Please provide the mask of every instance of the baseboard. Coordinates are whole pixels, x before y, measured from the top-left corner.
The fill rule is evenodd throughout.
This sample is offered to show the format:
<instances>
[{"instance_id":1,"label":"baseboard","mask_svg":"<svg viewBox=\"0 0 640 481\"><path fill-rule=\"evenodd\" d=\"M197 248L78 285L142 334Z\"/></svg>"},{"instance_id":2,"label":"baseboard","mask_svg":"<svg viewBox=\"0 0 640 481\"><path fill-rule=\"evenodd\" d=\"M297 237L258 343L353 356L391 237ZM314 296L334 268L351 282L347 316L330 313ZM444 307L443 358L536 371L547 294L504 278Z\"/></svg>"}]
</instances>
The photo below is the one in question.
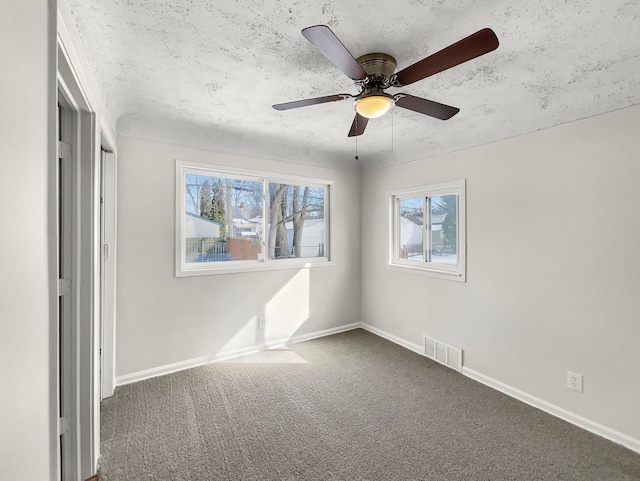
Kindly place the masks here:
<instances>
[{"instance_id":1,"label":"baseboard","mask_svg":"<svg viewBox=\"0 0 640 481\"><path fill-rule=\"evenodd\" d=\"M640 454L640 440L634 438L578 415L558 406L480 373L472 369L462 366L462 374L518 400L566 421L592 433L624 446L629 449ZM409 342L394 335L362 322L359 327L417 353L423 354L423 346Z\"/></svg>"},{"instance_id":2,"label":"baseboard","mask_svg":"<svg viewBox=\"0 0 640 481\"><path fill-rule=\"evenodd\" d=\"M424 354L423 350L423 346L413 343L407 341L389 333L373 326L369 325L365 323L360 323L359 327L368 331L378 336L388 340L419 354Z\"/></svg>"},{"instance_id":3,"label":"baseboard","mask_svg":"<svg viewBox=\"0 0 640 481\"><path fill-rule=\"evenodd\" d=\"M239 349L224 351L213 355L200 357L148 369L116 377L116 386L120 386L171 373L204 365L223 361L255 353L269 349L274 349L301 342L355 329L362 326L359 322L305 334L298 335L287 338L272 341Z\"/></svg>"},{"instance_id":4,"label":"baseboard","mask_svg":"<svg viewBox=\"0 0 640 481\"><path fill-rule=\"evenodd\" d=\"M624 446L631 450L640 454L640 440L634 438L576 414L523 391L501 382L467 367L462 367L462 373L466 376L525 403L559 418L597 435Z\"/></svg>"},{"instance_id":5,"label":"baseboard","mask_svg":"<svg viewBox=\"0 0 640 481\"><path fill-rule=\"evenodd\" d=\"M120 386L186 369L231 359L269 349L279 348L296 343L327 336L359 328L364 329L378 336L419 354L423 355L423 346L413 343L373 326L360 322L291 337L235 350L225 351L215 355L196 358L116 377L116 385ZM470 368L462 366L462 374L518 400L566 421L592 433L624 446L631 450L640 454L640 440L583 417L483 374Z\"/></svg>"}]
</instances>

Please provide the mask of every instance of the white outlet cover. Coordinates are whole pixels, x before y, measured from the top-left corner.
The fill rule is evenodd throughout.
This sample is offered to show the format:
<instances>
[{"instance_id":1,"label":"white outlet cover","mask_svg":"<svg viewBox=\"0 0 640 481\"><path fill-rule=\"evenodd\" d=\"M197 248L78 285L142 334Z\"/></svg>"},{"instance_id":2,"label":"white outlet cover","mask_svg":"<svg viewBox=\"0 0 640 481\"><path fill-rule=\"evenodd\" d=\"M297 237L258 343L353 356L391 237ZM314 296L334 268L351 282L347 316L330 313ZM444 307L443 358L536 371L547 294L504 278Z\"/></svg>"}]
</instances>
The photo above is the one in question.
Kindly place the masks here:
<instances>
[{"instance_id":1,"label":"white outlet cover","mask_svg":"<svg viewBox=\"0 0 640 481\"><path fill-rule=\"evenodd\" d=\"M567 387L578 392L583 393L583 376L580 374L571 371L567 371Z\"/></svg>"}]
</instances>

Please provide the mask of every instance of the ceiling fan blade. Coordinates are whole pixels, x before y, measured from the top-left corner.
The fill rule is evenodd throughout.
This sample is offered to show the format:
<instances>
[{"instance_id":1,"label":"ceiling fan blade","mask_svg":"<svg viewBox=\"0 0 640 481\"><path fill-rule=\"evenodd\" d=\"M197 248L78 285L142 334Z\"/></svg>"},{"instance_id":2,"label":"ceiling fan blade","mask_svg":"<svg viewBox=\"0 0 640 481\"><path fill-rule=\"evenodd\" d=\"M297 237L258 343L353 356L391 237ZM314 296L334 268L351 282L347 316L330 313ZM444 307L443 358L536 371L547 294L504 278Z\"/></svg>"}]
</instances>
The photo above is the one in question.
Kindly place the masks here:
<instances>
[{"instance_id":1,"label":"ceiling fan blade","mask_svg":"<svg viewBox=\"0 0 640 481\"><path fill-rule=\"evenodd\" d=\"M284 103L278 104L273 105L273 108L280 111L298 108L313 105L343 100L352 96L348 94L338 94L336 95L332 95L308 99Z\"/></svg>"},{"instance_id":2,"label":"ceiling fan blade","mask_svg":"<svg viewBox=\"0 0 640 481\"><path fill-rule=\"evenodd\" d=\"M495 34L490 28L485 28L419 61L397 73L396 80L398 86L408 85L492 51L498 47L499 43Z\"/></svg>"},{"instance_id":3,"label":"ceiling fan blade","mask_svg":"<svg viewBox=\"0 0 640 481\"><path fill-rule=\"evenodd\" d=\"M459 112L461 109L433 101L407 94L398 94L395 96L397 99L394 105L410 110L443 120L448 120Z\"/></svg>"},{"instance_id":4,"label":"ceiling fan blade","mask_svg":"<svg viewBox=\"0 0 640 481\"><path fill-rule=\"evenodd\" d=\"M333 63L350 78L354 80L362 80L367 77L367 73L335 35L330 28L325 25L317 25L303 29L301 33L307 40L317 48Z\"/></svg>"},{"instance_id":5,"label":"ceiling fan blade","mask_svg":"<svg viewBox=\"0 0 640 481\"><path fill-rule=\"evenodd\" d=\"M359 136L363 134L366 127L369 119L360 115L357 112L355 117L350 130L347 137Z\"/></svg>"}]
</instances>

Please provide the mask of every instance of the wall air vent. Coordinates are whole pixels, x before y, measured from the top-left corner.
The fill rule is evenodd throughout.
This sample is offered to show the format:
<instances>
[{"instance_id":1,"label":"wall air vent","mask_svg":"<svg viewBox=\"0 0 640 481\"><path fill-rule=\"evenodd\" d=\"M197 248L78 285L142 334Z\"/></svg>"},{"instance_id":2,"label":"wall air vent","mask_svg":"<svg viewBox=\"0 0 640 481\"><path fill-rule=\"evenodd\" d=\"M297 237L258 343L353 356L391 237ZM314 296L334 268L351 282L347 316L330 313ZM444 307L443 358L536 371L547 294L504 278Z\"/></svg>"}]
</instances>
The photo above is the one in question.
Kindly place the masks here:
<instances>
[{"instance_id":1,"label":"wall air vent","mask_svg":"<svg viewBox=\"0 0 640 481\"><path fill-rule=\"evenodd\" d=\"M462 349L451 345L436 339L424 335L424 355L429 358L458 371L461 371L463 358L462 353Z\"/></svg>"}]
</instances>

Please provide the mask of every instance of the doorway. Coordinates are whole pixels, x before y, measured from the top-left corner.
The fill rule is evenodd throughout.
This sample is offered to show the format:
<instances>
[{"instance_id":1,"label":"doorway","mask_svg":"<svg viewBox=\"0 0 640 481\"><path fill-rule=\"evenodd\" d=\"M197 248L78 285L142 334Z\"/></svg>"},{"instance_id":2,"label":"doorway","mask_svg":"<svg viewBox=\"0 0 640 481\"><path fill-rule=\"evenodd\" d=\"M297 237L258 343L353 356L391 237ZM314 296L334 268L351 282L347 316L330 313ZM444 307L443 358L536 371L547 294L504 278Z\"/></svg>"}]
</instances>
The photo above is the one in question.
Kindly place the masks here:
<instances>
[{"instance_id":1,"label":"doorway","mask_svg":"<svg viewBox=\"0 0 640 481\"><path fill-rule=\"evenodd\" d=\"M57 346L57 395L56 402L58 418L57 459L59 481L83 481L95 474L99 455L99 414L100 392L99 327L100 307L100 223L99 190L100 171L99 140L96 116L76 87L58 71L58 118L57 125L58 153L55 166L56 236L52 240L56 245L56 280L58 287L58 303L55 338Z\"/></svg>"},{"instance_id":2,"label":"doorway","mask_svg":"<svg viewBox=\"0 0 640 481\"><path fill-rule=\"evenodd\" d=\"M52 432L51 442L57 445L58 454L55 458L59 481L84 481L95 475L100 452L100 399L114 389L115 378L113 332L114 328L115 276L115 154L115 132L107 119L102 124L98 100L87 81L86 66L76 54L78 50L76 40L68 33L66 11L58 9L57 28L57 93L59 109L57 119L58 154L50 176L51 200L51 226L57 230L50 238L52 256L51 283L58 286L57 306L52 302L52 345L57 347L51 358L57 365L51 369L56 378L55 413L59 416L58 433ZM102 159L101 147L107 152ZM101 197L105 203L101 209Z\"/></svg>"}]
</instances>

